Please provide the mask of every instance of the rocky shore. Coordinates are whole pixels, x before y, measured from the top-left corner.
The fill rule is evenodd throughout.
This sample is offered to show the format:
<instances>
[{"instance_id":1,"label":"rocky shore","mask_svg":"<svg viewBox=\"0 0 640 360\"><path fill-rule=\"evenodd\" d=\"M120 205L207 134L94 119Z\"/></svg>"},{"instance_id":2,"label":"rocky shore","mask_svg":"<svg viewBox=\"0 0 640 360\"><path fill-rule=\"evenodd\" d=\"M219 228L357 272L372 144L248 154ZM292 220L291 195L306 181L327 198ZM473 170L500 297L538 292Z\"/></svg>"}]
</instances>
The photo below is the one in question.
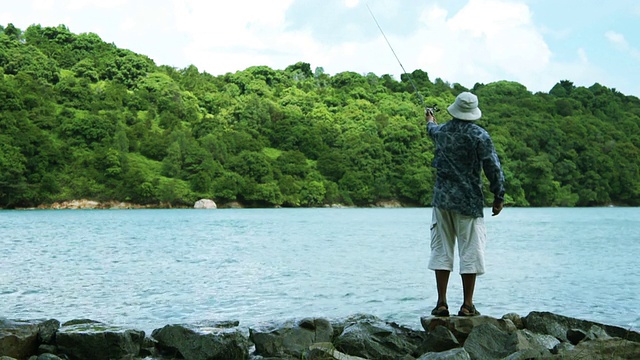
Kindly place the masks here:
<instances>
[{"instance_id":1,"label":"rocky shore","mask_svg":"<svg viewBox=\"0 0 640 360\"><path fill-rule=\"evenodd\" d=\"M513 360L557 358L562 359L640 359L640 333L619 327L582 320L551 313L534 311L523 317L512 313L499 318L487 316L467 317L440 317L426 316L421 319L422 329L416 330L366 314L355 315L344 319L306 318L246 328L235 321L176 325L166 325L147 334L143 331L118 327L86 319L70 321L62 324L57 320L12 320L0 318L0 360L39 360L182 359L192 360L277 359L325 359L346 360L369 359L393 360L464 359L502 359Z\"/></svg>"},{"instance_id":2,"label":"rocky shore","mask_svg":"<svg viewBox=\"0 0 640 360\"><path fill-rule=\"evenodd\" d=\"M50 210L84 210L107 209L165 209L180 208L211 209L221 208L222 209L235 209L244 208L244 205L236 201L229 202L221 204L216 204L212 199L201 199L195 202L193 206L184 205L180 206L167 203L151 204L143 205L129 202L117 201L98 201L86 199L78 199L38 205L37 207L31 208L17 208L23 210L27 209ZM391 200L387 201L381 201L368 207L385 208L417 207L420 205L412 204L404 204L396 200ZM347 206L340 204L323 205L323 207L338 208L356 207L354 206Z\"/></svg>"}]
</instances>

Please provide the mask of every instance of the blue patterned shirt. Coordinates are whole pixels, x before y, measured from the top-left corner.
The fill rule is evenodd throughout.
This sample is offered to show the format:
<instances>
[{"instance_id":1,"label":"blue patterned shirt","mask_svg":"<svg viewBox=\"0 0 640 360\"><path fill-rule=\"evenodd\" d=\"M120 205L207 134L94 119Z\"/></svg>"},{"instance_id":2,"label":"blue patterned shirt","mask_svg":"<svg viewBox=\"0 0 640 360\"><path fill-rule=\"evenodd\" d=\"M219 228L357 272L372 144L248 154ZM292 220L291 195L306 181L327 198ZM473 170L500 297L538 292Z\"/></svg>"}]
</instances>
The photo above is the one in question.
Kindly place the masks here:
<instances>
[{"instance_id":1,"label":"blue patterned shirt","mask_svg":"<svg viewBox=\"0 0 640 360\"><path fill-rule=\"evenodd\" d=\"M504 175L491 138L486 130L472 122L454 119L440 126L430 121L427 125L428 134L434 140L436 147L433 165L437 169L432 205L442 209L454 211L464 215L476 217L483 217L484 199L483 195L481 174L483 170L490 183L490 190L494 195L494 199L504 200Z\"/></svg>"}]
</instances>

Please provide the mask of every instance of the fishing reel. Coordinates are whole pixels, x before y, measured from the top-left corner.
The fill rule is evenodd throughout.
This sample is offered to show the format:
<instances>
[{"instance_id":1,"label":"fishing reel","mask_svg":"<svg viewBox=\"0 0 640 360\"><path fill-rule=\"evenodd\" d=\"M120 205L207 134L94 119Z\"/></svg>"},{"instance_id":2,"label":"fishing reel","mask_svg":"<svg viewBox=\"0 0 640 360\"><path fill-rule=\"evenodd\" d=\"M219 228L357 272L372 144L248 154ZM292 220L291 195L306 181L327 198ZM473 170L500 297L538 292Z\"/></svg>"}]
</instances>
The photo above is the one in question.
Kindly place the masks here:
<instances>
[{"instance_id":1,"label":"fishing reel","mask_svg":"<svg viewBox=\"0 0 640 360\"><path fill-rule=\"evenodd\" d=\"M437 106L437 104L435 104L431 107L426 107L425 110L425 115L433 115L440 110Z\"/></svg>"}]
</instances>

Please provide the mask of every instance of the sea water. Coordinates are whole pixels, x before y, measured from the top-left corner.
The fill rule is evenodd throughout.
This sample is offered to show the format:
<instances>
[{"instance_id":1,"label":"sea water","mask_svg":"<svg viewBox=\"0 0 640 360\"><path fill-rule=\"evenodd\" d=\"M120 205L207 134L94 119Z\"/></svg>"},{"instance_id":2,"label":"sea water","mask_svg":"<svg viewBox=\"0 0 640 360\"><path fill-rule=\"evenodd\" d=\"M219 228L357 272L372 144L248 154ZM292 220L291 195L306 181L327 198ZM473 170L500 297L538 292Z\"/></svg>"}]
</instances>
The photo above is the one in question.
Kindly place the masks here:
<instances>
[{"instance_id":1,"label":"sea water","mask_svg":"<svg viewBox=\"0 0 640 360\"><path fill-rule=\"evenodd\" d=\"M86 318L150 332L167 324L196 323L205 320L238 320L243 327L313 316L335 319L363 312L419 330L421 316L428 315L436 300L434 273L428 269L430 208L337 208L281 209L53 210L0 211L0 317L12 319L54 318L63 321ZM512 311L525 317L530 311L546 311L638 330L640 326L640 208L506 208L497 218L485 210L488 241L486 252L486 274L478 277L475 296L476 307L484 314L499 317ZM462 291L457 265L450 279L448 301L453 312L461 305Z\"/></svg>"}]
</instances>

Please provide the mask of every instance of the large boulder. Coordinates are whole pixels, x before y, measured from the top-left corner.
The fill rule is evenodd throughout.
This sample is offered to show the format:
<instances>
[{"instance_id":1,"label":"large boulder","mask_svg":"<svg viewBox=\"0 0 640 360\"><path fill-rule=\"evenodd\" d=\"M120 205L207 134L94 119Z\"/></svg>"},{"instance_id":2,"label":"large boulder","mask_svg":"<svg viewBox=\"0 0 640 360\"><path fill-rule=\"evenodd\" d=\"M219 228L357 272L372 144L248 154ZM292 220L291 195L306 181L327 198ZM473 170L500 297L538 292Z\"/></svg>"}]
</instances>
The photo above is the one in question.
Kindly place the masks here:
<instances>
[{"instance_id":1,"label":"large boulder","mask_svg":"<svg viewBox=\"0 0 640 360\"><path fill-rule=\"evenodd\" d=\"M586 335L592 328L595 325L604 330L610 337L616 337L636 342L640 342L640 333L616 326L607 325L590 321L572 318L548 312L530 312L523 320L525 327L530 330L536 333L551 335L564 342L570 341L567 335L568 331L583 330Z\"/></svg>"},{"instance_id":2,"label":"large boulder","mask_svg":"<svg viewBox=\"0 0 640 360\"><path fill-rule=\"evenodd\" d=\"M469 353L463 348L456 348L445 351L441 352L431 352L421 356L416 360L471 360Z\"/></svg>"},{"instance_id":3,"label":"large boulder","mask_svg":"<svg viewBox=\"0 0 640 360\"><path fill-rule=\"evenodd\" d=\"M461 346L459 342L453 334L453 333L443 326L438 326L426 335L426 339L419 347L417 353L420 354L424 354L430 352L442 352L457 348Z\"/></svg>"},{"instance_id":4,"label":"large boulder","mask_svg":"<svg viewBox=\"0 0 640 360\"><path fill-rule=\"evenodd\" d=\"M588 341L583 341L574 347L573 346L563 349L558 352L559 359L576 360L580 359L599 360L635 360L640 359L640 343L618 338L607 338L605 339L599 339Z\"/></svg>"},{"instance_id":5,"label":"large boulder","mask_svg":"<svg viewBox=\"0 0 640 360\"><path fill-rule=\"evenodd\" d=\"M551 350L560 342L549 339L544 336L532 333L526 330L518 330L514 332L508 332L500 329L493 324L489 323L485 323L478 326L473 329L467 338L464 344L464 348L470 355L472 359L502 359L508 357L513 360L517 359L538 358L547 357L551 356Z\"/></svg>"},{"instance_id":6,"label":"large boulder","mask_svg":"<svg viewBox=\"0 0 640 360\"><path fill-rule=\"evenodd\" d=\"M65 355L72 360L79 360L88 359L99 360L122 359L132 359L138 357L145 334L143 331L128 329L109 325L99 322L88 320L73 320L62 325L56 334L56 342L59 352Z\"/></svg>"},{"instance_id":7,"label":"large boulder","mask_svg":"<svg viewBox=\"0 0 640 360\"><path fill-rule=\"evenodd\" d=\"M329 342L323 343L316 343L311 345L308 350L304 355L303 358L307 360L367 360L360 357L348 355L340 352L336 349L333 344Z\"/></svg>"},{"instance_id":8,"label":"large boulder","mask_svg":"<svg viewBox=\"0 0 640 360\"><path fill-rule=\"evenodd\" d=\"M225 360L246 359L249 355L249 341L245 333L238 328L239 324L236 320L232 322L207 322L190 325L167 325L152 332L152 338L157 341L157 348L164 354L176 357L192 360Z\"/></svg>"},{"instance_id":9,"label":"large boulder","mask_svg":"<svg viewBox=\"0 0 640 360\"><path fill-rule=\"evenodd\" d=\"M208 199L201 199L197 201L196 201L194 205L194 209L216 209L217 207L216 203L212 200Z\"/></svg>"},{"instance_id":10,"label":"large boulder","mask_svg":"<svg viewBox=\"0 0 640 360\"><path fill-rule=\"evenodd\" d=\"M41 343L49 344L53 342L54 336L60 325L59 321L53 319L49 320L16 320L0 319L0 355L11 357L18 359L24 359L36 354Z\"/></svg>"},{"instance_id":11,"label":"large boulder","mask_svg":"<svg viewBox=\"0 0 640 360\"><path fill-rule=\"evenodd\" d=\"M394 323L387 323L375 317L368 317L346 324L339 336L335 338L333 343L339 351L353 356L357 356L369 359L396 359L413 354L415 355L419 347L425 340L426 334L402 327Z\"/></svg>"},{"instance_id":12,"label":"large boulder","mask_svg":"<svg viewBox=\"0 0 640 360\"><path fill-rule=\"evenodd\" d=\"M250 339L255 345L255 350L256 354L264 357L283 357L287 356L297 358L301 358L304 353L307 352L310 346L315 343L322 343L331 342L333 334L333 330L332 326L328 320L320 318L306 318L299 321L292 321L276 326L272 325L268 327L260 329L250 328Z\"/></svg>"},{"instance_id":13,"label":"large boulder","mask_svg":"<svg viewBox=\"0 0 640 360\"><path fill-rule=\"evenodd\" d=\"M489 323L485 323L477 326L470 332L464 344L464 348L470 355L472 359L501 359L518 351L517 346L517 339L515 335L506 332L500 329L493 324Z\"/></svg>"},{"instance_id":14,"label":"large boulder","mask_svg":"<svg viewBox=\"0 0 640 360\"><path fill-rule=\"evenodd\" d=\"M504 319L498 319L484 315L470 317L462 316L439 317L433 316L426 316L421 318L421 322L422 326L427 333L429 333L439 326L443 326L453 333L453 334L462 345L473 329L481 325L490 324L503 331L510 332L515 332L517 329L511 320L503 318Z\"/></svg>"}]
</instances>

